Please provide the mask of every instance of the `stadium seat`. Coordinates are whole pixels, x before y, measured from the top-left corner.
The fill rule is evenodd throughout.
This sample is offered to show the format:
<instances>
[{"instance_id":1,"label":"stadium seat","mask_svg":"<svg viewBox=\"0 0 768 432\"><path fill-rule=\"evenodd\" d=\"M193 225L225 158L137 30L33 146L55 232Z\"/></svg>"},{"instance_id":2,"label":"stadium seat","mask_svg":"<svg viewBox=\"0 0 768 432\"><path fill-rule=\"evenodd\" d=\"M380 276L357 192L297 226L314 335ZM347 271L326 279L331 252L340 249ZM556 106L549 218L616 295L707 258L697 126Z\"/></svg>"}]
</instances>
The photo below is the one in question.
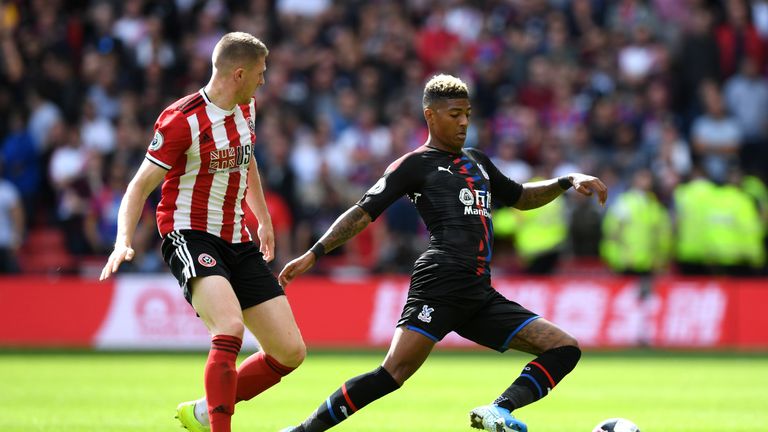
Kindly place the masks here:
<instances>
[{"instance_id":1,"label":"stadium seat","mask_svg":"<svg viewBox=\"0 0 768 432\"><path fill-rule=\"evenodd\" d=\"M48 274L59 273L72 273L77 271L77 260L69 252L66 247L64 235L58 228L44 227L31 230L28 234L26 240L19 253L19 264L23 273L44 273Z\"/></svg>"}]
</instances>

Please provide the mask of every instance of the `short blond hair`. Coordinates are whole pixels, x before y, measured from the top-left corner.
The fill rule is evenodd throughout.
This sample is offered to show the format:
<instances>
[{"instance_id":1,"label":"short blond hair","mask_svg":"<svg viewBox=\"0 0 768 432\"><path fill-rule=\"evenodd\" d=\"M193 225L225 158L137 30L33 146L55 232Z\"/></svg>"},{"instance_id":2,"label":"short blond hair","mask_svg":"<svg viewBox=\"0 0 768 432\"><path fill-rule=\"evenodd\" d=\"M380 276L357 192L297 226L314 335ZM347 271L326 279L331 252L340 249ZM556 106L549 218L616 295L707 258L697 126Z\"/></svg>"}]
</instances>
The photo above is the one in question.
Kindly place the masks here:
<instances>
[{"instance_id":1,"label":"short blond hair","mask_svg":"<svg viewBox=\"0 0 768 432\"><path fill-rule=\"evenodd\" d=\"M243 63L252 63L269 54L269 51L264 43L253 35L243 32L231 32L226 34L219 40L214 49L212 56L212 62L215 68L220 69L239 65Z\"/></svg>"},{"instance_id":2,"label":"short blond hair","mask_svg":"<svg viewBox=\"0 0 768 432\"><path fill-rule=\"evenodd\" d=\"M425 109L437 100L444 99L465 99L469 97L467 84L463 82L460 78L450 75L444 74L440 74L434 76L426 83L423 94L422 104Z\"/></svg>"}]
</instances>

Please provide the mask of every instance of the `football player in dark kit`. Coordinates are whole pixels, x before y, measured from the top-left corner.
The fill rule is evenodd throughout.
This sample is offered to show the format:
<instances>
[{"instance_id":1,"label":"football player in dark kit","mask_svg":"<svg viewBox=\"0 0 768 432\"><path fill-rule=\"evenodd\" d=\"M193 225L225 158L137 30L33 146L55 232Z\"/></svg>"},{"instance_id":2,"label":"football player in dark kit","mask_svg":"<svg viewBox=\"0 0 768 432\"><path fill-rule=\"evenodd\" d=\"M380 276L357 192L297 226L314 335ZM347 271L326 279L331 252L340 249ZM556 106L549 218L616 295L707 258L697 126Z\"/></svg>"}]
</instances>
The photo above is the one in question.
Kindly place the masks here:
<instances>
[{"instance_id":1,"label":"football player in dark kit","mask_svg":"<svg viewBox=\"0 0 768 432\"><path fill-rule=\"evenodd\" d=\"M555 199L571 187L587 196L596 193L601 204L607 199L607 188L599 178L577 173L550 180L519 184L505 177L481 151L463 148L471 112L466 83L451 75L437 75L426 84L423 96L423 112L429 128L429 137L423 146L392 163L378 182L368 190L359 202L339 217L311 249L285 266L278 279L283 286L312 267L316 260L356 235L398 198L406 194L417 208L430 233L429 247L414 264L408 297L388 352L381 366L374 370L346 381L301 424L283 431L316 432L331 428L368 404L399 388L425 361L435 344L452 331L479 344L501 352L511 348L538 356L525 366L521 374L493 403L473 409L470 413L471 427L491 431L527 431L527 426L510 413L545 396L576 366L581 354L577 341L560 328L500 294L491 286L490 267L493 232L491 214L492 201L524 210L540 207Z\"/></svg>"}]
</instances>

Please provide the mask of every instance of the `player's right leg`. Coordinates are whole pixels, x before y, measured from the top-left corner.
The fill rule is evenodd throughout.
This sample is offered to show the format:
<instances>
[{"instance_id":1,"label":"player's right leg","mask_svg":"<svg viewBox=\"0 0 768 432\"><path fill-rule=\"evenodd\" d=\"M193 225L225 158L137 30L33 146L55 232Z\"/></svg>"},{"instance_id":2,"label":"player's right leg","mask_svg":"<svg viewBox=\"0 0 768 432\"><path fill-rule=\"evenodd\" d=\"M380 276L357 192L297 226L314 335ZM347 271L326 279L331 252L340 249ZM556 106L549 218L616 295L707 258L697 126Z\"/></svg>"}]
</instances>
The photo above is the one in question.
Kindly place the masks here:
<instances>
[{"instance_id":1,"label":"player's right leg","mask_svg":"<svg viewBox=\"0 0 768 432\"><path fill-rule=\"evenodd\" d=\"M231 417L234 413L234 406L236 401L237 375L236 362L241 346L245 326L239 302L228 280L222 276L216 275L191 279L190 283L192 305L212 335L211 346L205 368L205 385L208 416L212 432L231 432Z\"/></svg>"},{"instance_id":2,"label":"player's right leg","mask_svg":"<svg viewBox=\"0 0 768 432\"><path fill-rule=\"evenodd\" d=\"M524 366L523 370L517 378L493 403L475 408L469 413L472 427L494 432L523 431L527 430L524 424L512 416L511 412L547 396L554 387L574 368L580 357L580 352L577 341L565 331L514 302L508 300L496 292L492 292L488 303L479 311L475 317L456 330L458 334L477 343L503 352L509 348L533 354L537 357Z\"/></svg>"},{"instance_id":3,"label":"player's right leg","mask_svg":"<svg viewBox=\"0 0 768 432\"><path fill-rule=\"evenodd\" d=\"M287 432L318 432L330 429L370 403L396 390L411 376L416 372L426 359L434 346L435 342L423 334L401 326L397 328L388 353L381 367L367 373L348 380L332 394L300 425L294 428L283 429Z\"/></svg>"},{"instance_id":4,"label":"player's right leg","mask_svg":"<svg viewBox=\"0 0 768 432\"><path fill-rule=\"evenodd\" d=\"M208 431L206 421L209 416L213 432L229 432L234 405L237 372L234 365L240 349L244 328L243 317L238 299L229 281L230 267L226 262L227 252L225 248L226 242L208 233L190 230L172 231L163 239L162 250L163 258L183 289L185 297L203 321L212 337L210 350L205 368L205 384L207 405L196 403L181 403L177 409L177 416L185 428L196 431ZM207 416L199 410L211 407Z\"/></svg>"}]
</instances>

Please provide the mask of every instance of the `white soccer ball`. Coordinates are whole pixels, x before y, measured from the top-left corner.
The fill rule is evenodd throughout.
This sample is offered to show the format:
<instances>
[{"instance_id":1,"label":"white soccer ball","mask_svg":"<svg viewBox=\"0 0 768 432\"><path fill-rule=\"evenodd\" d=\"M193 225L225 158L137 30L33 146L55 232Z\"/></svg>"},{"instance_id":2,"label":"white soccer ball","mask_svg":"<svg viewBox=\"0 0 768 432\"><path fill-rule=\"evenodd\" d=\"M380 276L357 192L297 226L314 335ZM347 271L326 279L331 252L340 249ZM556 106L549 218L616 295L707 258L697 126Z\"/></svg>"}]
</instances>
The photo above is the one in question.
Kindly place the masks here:
<instances>
[{"instance_id":1,"label":"white soccer ball","mask_svg":"<svg viewBox=\"0 0 768 432\"><path fill-rule=\"evenodd\" d=\"M601 422L594 428L593 432L640 432L640 428L631 421L623 418L611 418Z\"/></svg>"}]
</instances>

